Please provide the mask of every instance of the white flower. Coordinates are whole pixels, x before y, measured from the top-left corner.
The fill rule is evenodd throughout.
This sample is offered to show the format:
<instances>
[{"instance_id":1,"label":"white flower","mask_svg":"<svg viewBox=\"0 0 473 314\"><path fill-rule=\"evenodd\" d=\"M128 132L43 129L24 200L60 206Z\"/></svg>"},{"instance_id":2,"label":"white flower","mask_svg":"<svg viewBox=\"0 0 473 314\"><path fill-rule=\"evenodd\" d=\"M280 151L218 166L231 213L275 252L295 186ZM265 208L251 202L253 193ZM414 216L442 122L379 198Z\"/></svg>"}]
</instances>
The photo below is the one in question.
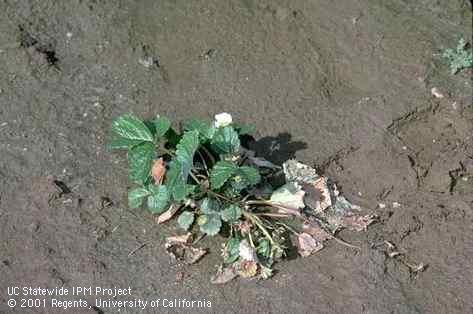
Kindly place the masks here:
<instances>
[{"instance_id":1,"label":"white flower","mask_svg":"<svg viewBox=\"0 0 473 314\"><path fill-rule=\"evenodd\" d=\"M230 125L232 122L232 117L230 114L223 112L225 113L216 114L215 117L214 126L218 128L220 127L224 127Z\"/></svg>"}]
</instances>

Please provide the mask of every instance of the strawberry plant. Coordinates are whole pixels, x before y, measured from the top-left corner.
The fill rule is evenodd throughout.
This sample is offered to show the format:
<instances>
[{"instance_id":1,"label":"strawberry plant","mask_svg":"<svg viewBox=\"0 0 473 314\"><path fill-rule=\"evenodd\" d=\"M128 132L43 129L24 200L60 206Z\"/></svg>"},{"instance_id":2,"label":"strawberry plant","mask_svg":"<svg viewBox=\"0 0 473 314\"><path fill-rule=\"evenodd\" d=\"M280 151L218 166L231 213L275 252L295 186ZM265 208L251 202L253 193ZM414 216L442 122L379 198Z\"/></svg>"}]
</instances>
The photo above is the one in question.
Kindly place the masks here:
<instances>
[{"instance_id":1,"label":"strawberry plant","mask_svg":"<svg viewBox=\"0 0 473 314\"><path fill-rule=\"evenodd\" d=\"M229 113L215 115L214 123L197 119L186 120L179 129L173 128L167 118L159 116L152 120L144 121L132 115L124 115L113 121L110 148L127 150L129 169L129 178L136 186L128 192L128 204L130 208L138 208L144 205L149 211L157 216L158 223L164 223L174 218L183 235L166 238L166 250L170 255L187 263L196 263L208 251L196 247L196 243L206 236L220 236L223 240L222 265L213 279L213 283L223 283L237 276L267 278L271 276L274 262L285 256L291 246L290 238L302 256L307 256L322 249L324 241L333 238L336 231L344 227L356 230L364 230L374 217L356 215L357 208L340 195L335 185L326 178L317 174L314 169L291 159L280 167L260 157L243 145L253 127L234 123ZM284 175L285 184L278 183L277 177Z\"/></svg>"}]
</instances>

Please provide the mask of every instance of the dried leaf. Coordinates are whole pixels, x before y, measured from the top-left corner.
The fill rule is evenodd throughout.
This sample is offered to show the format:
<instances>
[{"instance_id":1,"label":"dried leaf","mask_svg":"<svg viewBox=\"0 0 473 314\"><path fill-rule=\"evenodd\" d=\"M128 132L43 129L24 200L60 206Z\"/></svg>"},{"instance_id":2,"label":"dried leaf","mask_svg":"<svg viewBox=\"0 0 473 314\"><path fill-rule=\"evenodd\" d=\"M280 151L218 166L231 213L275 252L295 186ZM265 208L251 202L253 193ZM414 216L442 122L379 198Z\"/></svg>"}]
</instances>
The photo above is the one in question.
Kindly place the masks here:
<instances>
[{"instance_id":1,"label":"dried leaf","mask_svg":"<svg viewBox=\"0 0 473 314\"><path fill-rule=\"evenodd\" d=\"M254 261L243 260L240 264L239 275L244 278L249 278L253 277L257 274L258 268L258 264Z\"/></svg>"},{"instance_id":2,"label":"dried leaf","mask_svg":"<svg viewBox=\"0 0 473 314\"><path fill-rule=\"evenodd\" d=\"M300 183L304 182L309 183L313 182L319 178L318 174L317 174L315 169L299 162L295 160L288 160L283 164L283 168L287 183L288 182L296 182Z\"/></svg>"},{"instance_id":3,"label":"dried leaf","mask_svg":"<svg viewBox=\"0 0 473 314\"><path fill-rule=\"evenodd\" d=\"M188 233L184 235L167 237L165 241L166 241L166 244L172 244L170 245L177 244L189 244L192 240L192 233L188 232L190 233Z\"/></svg>"},{"instance_id":4,"label":"dried leaf","mask_svg":"<svg viewBox=\"0 0 473 314\"><path fill-rule=\"evenodd\" d=\"M186 264L193 264L199 261L207 252L207 250L205 249L199 248L195 248L191 246L189 246L185 251L185 253L184 260Z\"/></svg>"},{"instance_id":5,"label":"dried leaf","mask_svg":"<svg viewBox=\"0 0 473 314\"><path fill-rule=\"evenodd\" d=\"M160 159L155 160L152 167L151 172L151 174L156 184L161 184L164 178L166 171L166 169L164 161L162 158L158 158Z\"/></svg>"},{"instance_id":6,"label":"dried leaf","mask_svg":"<svg viewBox=\"0 0 473 314\"><path fill-rule=\"evenodd\" d=\"M298 235L296 245L298 249L298 253L303 257L306 257L322 249L323 247L323 243L318 241L311 236L310 234L304 232Z\"/></svg>"},{"instance_id":7,"label":"dried leaf","mask_svg":"<svg viewBox=\"0 0 473 314\"><path fill-rule=\"evenodd\" d=\"M270 202L276 205L283 207L281 210L287 209L290 213L297 212L301 209L305 207L304 201L304 197L305 193L296 182L289 182L284 185L275 191L271 194Z\"/></svg>"},{"instance_id":8,"label":"dried leaf","mask_svg":"<svg viewBox=\"0 0 473 314\"><path fill-rule=\"evenodd\" d=\"M327 178L323 177L319 177L318 179L309 183L307 182L303 183L303 189L306 193L305 200L306 205L311 208L317 213L321 213L327 209L328 207L332 206L332 201Z\"/></svg>"},{"instance_id":9,"label":"dried leaf","mask_svg":"<svg viewBox=\"0 0 473 314\"><path fill-rule=\"evenodd\" d=\"M171 204L171 205L167 211L158 216L158 217L156 220L157 223L160 224L165 222L171 219L177 212L180 208L180 205L176 204Z\"/></svg>"},{"instance_id":10,"label":"dried leaf","mask_svg":"<svg viewBox=\"0 0 473 314\"><path fill-rule=\"evenodd\" d=\"M363 216L359 215L351 215L353 216L348 216L343 218L342 221L343 226L349 229L349 230L358 231L365 231L369 225L376 221L376 216L374 215L367 215Z\"/></svg>"},{"instance_id":11,"label":"dried leaf","mask_svg":"<svg viewBox=\"0 0 473 314\"><path fill-rule=\"evenodd\" d=\"M273 270L270 268L269 267L261 266L260 274L260 278L263 279L267 279L273 276Z\"/></svg>"},{"instance_id":12,"label":"dried leaf","mask_svg":"<svg viewBox=\"0 0 473 314\"><path fill-rule=\"evenodd\" d=\"M423 272L427 267L427 265L423 263L419 263L421 264L411 265L412 264L407 265L409 266L411 271L415 273L419 272Z\"/></svg>"},{"instance_id":13,"label":"dried leaf","mask_svg":"<svg viewBox=\"0 0 473 314\"><path fill-rule=\"evenodd\" d=\"M182 261L187 264L193 264L200 260L207 252L207 250L200 248L196 248L190 245L192 233L187 233L186 235L170 237L166 238L165 248L167 252L173 259L177 260Z\"/></svg>"},{"instance_id":14,"label":"dried leaf","mask_svg":"<svg viewBox=\"0 0 473 314\"><path fill-rule=\"evenodd\" d=\"M239 231L240 231L242 235L248 234L250 232L252 225L249 221L245 220L244 221L240 221L236 226Z\"/></svg>"},{"instance_id":15,"label":"dried leaf","mask_svg":"<svg viewBox=\"0 0 473 314\"><path fill-rule=\"evenodd\" d=\"M215 276L211 279L211 283L216 284L224 284L232 280L236 277L238 276L238 274L236 270L233 266L222 268L224 267L220 267Z\"/></svg>"},{"instance_id":16,"label":"dried leaf","mask_svg":"<svg viewBox=\"0 0 473 314\"><path fill-rule=\"evenodd\" d=\"M308 234L312 236L316 241L321 242L331 239L333 237L330 233L326 231L315 221L305 221L303 225L303 231Z\"/></svg>"},{"instance_id":17,"label":"dried leaf","mask_svg":"<svg viewBox=\"0 0 473 314\"><path fill-rule=\"evenodd\" d=\"M244 240L242 240L239 245L239 254L242 259L246 261L256 261L257 259L257 257L255 249L252 247L250 245L246 239Z\"/></svg>"}]
</instances>

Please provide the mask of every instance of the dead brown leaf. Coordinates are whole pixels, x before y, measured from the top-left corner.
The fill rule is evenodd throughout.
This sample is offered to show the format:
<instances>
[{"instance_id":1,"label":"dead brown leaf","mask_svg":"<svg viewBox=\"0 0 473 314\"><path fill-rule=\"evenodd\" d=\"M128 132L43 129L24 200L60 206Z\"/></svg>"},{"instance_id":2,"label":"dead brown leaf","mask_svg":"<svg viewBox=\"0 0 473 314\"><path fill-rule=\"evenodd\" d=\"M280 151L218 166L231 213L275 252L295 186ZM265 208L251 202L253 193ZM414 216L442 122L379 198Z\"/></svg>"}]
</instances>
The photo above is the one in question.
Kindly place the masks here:
<instances>
[{"instance_id":1,"label":"dead brown leaf","mask_svg":"<svg viewBox=\"0 0 473 314\"><path fill-rule=\"evenodd\" d=\"M216 284L224 284L232 280L236 277L238 276L238 274L236 270L233 266L222 268L224 267L220 267L215 276L211 279L211 283Z\"/></svg>"},{"instance_id":2,"label":"dead brown leaf","mask_svg":"<svg viewBox=\"0 0 473 314\"><path fill-rule=\"evenodd\" d=\"M160 159L155 160L152 167L151 172L151 174L154 180L157 185L162 183L163 180L166 172L166 169L164 161L162 158L158 158Z\"/></svg>"},{"instance_id":3,"label":"dead brown leaf","mask_svg":"<svg viewBox=\"0 0 473 314\"><path fill-rule=\"evenodd\" d=\"M179 244L187 244L191 243L192 239L192 233L188 232L190 233L188 233L184 235L167 237L166 240L166 244L172 244L170 245Z\"/></svg>"},{"instance_id":4,"label":"dead brown leaf","mask_svg":"<svg viewBox=\"0 0 473 314\"><path fill-rule=\"evenodd\" d=\"M257 265L256 261L242 260L240 264L240 268L239 272L238 272L241 277L245 278L249 278L253 277L257 274L258 268L258 263Z\"/></svg>"},{"instance_id":5,"label":"dead brown leaf","mask_svg":"<svg viewBox=\"0 0 473 314\"><path fill-rule=\"evenodd\" d=\"M156 218L156 222L159 224L163 223L171 219L177 212L180 208L180 205L174 203L170 205L169 209L160 215Z\"/></svg>"},{"instance_id":6,"label":"dead brown leaf","mask_svg":"<svg viewBox=\"0 0 473 314\"><path fill-rule=\"evenodd\" d=\"M331 194L329 189L328 184L327 178L323 177L319 177L319 178L312 182L308 183L307 182L303 183L303 190L306 192L304 200L307 206L311 208L317 213L321 213L325 211L328 207L332 206Z\"/></svg>"},{"instance_id":7,"label":"dead brown leaf","mask_svg":"<svg viewBox=\"0 0 473 314\"><path fill-rule=\"evenodd\" d=\"M323 243L318 241L311 236L310 234L303 232L304 233L300 233L297 237L296 245L298 249L298 253L303 257L306 257L322 249L323 247Z\"/></svg>"},{"instance_id":8,"label":"dead brown leaf","mask_svg":"<svg viewBox=\"0 0 473 314\"><path fill-rule=\"evenodd\" d=\"M303 225L303 231L308 234L312 236L313 238L319 242L322 242L330 239L334 237L333 236L322 228L316 221L305 221Z\"/></svg>"},{"instance_id":9,"label":"dead brown leaf","mask_svg":"<svg viewBox=\"0 0 473 314\"><path fill-rule=\"evenodd\" d=\"M173 259L177 260L182 261L187 264L193 264L200 260L208 251L205 249L193 247L190 243L192 242L192 233L187 233L186 235L176 236L166 238L165 248L167 252Z\"/></svg>"},{"instance_id":10,"label":"dead brown leaf","mask_svg":"<svg viewBox=\"0 0 473 314\"><path fill-rule=\"evenodd\" d=\"M363 215L365 216L357 215L350 215L352 216L343 217L342 220L342 225L350 230L357 231L365 231L369 225L376 221L376 216L374 215Z\"/></svg>"},{"instance_id":11,"label":"dead brown leaf","mask_svg":"<svg viewBox=\"0 0 473 314\"><path fill-rule=\"evenodd\" d=\"M184 260L186 264L193 264L199 261L207 252L207 250L202 248L197 248L190 246L189 245L185 251Z\"/></svg>"}]
</instances>

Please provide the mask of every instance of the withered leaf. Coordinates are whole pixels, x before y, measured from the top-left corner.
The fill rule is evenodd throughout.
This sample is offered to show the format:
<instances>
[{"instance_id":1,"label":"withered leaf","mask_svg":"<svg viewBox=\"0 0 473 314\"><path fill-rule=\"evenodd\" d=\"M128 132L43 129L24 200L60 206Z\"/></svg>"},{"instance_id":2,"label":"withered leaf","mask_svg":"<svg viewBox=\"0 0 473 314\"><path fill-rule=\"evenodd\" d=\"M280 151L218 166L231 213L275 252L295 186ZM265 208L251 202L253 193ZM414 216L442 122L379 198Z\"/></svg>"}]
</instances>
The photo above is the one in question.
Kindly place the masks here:
<instances>
[{"instance_id":1,"label":"withered leaf","mask_svg":"<svg viewBox=\"0 0 473 314\"><path fill-rule=\"evenodd\" d=\"M323 247L323 243L318 241L311 236L310 234L303 232L304 233L300 233L297 237L296 245L298 249L298 253L303 257L306 257L322 249Z\"/></svg>"},{"instance_id":2,"label":"withered leaf","mask_svg":"<svg viewBox=\"0 0 473 314\"><path fill-rule=\"evenodd\" d=\"M233 266L229 266L224 268L220 267L216 274L216 275L211 278L211 283L216 284L224 284L232 280L236 277L238 276L238 274L236 270Z\"/></svg>"},{"instance_id":3,"label":"withered leaf","mask_svg":"<svg viewBox=\"0 0 473 314\"><path fill-rule=\"evenodd\" d=\"M192 240L192 233L188 232L190 233L188 233L184 235L167 237L165 241L166 241L166 244L174 245L175 244L189 244Z\"/></svg>"},{"instance_id":4,"label":"withered leaf","mask_svg":"<svg viewBox=\"0 0 473 314\"><path fill-rule=\"evenodd\" d=\"M164 161L162 158L158 158L160 159L155 160L152 167L151 172L151 174L156 184L161 184L164 178L166 171L166 169Z\"/></svg>"},{"instance_id":5,"label":"withered leaf","mask_svg":"<svg viewBox=\"0 0 473 314\"><path fill-rule=\"evenodd\" d=\"M258 265L255 261L251 261L243 260L240 264L239 275L244 278L249 278L254 277L257 273L258 269Z\"/></svg>"},{"instance_id":6,"label":"withered leaf","mask_svg":"<svg viewBox=\"0 0 473 314\"><path fill-rule=\"evenodd\" d=\"M173 259L177 260L182 261L187 264L193 264L200 260L207 252L207 250L200 248L196 248L190 245L192 233L187 233L186 235L171 237L166 238L165 248L167 252Z\"/></svg>"},{"instance_id":7,"label":"withered leaf","mask_svg":"<svg viewBox=\"0 0 473 314\"><path fill-rule=\"evenodd\" d=\"M369 225L376 221L376 216L374 215L350 215L352 216L343 217L342 220L342 225L348 229L350 230L357 231L362 231L366 230Z\"/></svg>"},{"instance_id":8,"label":"withered leaf","mask_svg":"<svg viewBox=\"0 0 473 314\"><path fill-rule=\"evenodd\" d=\"M169 209L157 217L156 222L159 224L163 223L171 219L177 212L180 208L180 205L174 203L170 205Z\"/></svg>"},{"instance_id":9,"label":"withered leaf","mask_svg":"<svg viewBox=\"0 0 473 314\"><path fill-rule=\"evenodd\" d=\"M334 238L333 237L330 233L325 230L315 221L305 221L303 225L303 231L308 234L312 236L316 241L321 242Z\"/></svg>"},{"instance_id":10,"label":"withered leaf","mask_svg":"<svg viewBox=\"0 0 473 314\"><path fill-rule=\"evenodd\" d=\"M332 206L331 194L329 189L328 182L327 178L323 177L319 177L319 178L311 182L303 182L303 189L306 193L304 200L307 206L311 208L317 213L321 213L325 211L328 207Z\"/></svg>"}]
</instances>

